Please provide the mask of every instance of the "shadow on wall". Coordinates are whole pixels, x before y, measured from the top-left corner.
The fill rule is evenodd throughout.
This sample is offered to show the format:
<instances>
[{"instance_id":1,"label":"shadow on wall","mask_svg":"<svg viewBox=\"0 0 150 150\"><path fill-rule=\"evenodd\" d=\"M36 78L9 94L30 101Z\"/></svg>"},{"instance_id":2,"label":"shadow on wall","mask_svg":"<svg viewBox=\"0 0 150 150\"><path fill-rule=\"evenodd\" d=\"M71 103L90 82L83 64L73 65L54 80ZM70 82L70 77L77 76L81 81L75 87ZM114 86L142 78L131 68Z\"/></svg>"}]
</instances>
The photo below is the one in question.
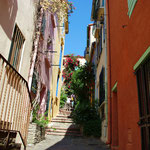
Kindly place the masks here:
<instances>
[{"instance_id":1,"label":"shadow on wall","mask_svg":"<svg viewBox=\"0 0 150 150\"><path fill-rule=\"evenodd\" d=\"M11 40L11 38L12 34L15 21L17 13L18 7L17 0L0 0L0 25L3 29L9 39Z\"/></svg>"}]
</instances>

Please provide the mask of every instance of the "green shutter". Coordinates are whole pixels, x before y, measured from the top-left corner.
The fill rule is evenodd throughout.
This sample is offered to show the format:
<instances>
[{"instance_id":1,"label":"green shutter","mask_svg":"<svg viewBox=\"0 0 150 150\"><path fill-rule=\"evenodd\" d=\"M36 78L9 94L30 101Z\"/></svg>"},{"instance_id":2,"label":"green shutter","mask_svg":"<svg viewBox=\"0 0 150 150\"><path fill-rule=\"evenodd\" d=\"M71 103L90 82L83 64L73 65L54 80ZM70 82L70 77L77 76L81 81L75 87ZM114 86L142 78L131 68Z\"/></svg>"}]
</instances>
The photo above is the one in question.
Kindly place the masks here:
<instances>
[{"instance_id":1,"label":"green shutter","mask_svg":"<svg viewBox=\"0 0 150 150\"><path fill-rule=\"evenodd\" d=\"M134 8L137 1L138 0L128 0L128 13L129 17L130 17Z\"/></svg>"},{"instance_id":2,"label":"green shutter","mask_svg":"<svg viewBox=\"0 0 150 150\"><path fill-rule=\"evenodd\" d=\"M141 57L135 65L134 64L133 70L136 71L140 66L140 65L144 63L147 59L148 58L150 57L150 47L148 47L148 48Z\"/></svg>"},{"instance_id":3,"label":"green shutter","mask_svg":"<svg viewBox=\"0 0 150 150\"><path fill-rule=\"evenodd\" d=\"M117 86L118 82L116 82L113 87L112 90L112 92L117 92Z\"/></svg>"}]
</instances>

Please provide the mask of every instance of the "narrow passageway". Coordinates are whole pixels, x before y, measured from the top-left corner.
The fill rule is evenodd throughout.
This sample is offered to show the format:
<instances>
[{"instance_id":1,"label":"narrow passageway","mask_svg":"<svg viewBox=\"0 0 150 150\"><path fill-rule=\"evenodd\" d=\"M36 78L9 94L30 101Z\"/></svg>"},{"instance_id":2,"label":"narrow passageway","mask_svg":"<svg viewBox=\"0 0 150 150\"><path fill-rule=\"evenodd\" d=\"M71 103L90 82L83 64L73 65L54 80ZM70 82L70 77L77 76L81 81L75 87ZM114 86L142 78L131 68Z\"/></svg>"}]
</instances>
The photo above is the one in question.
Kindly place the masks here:
<instances>
[{"instance_id":1,"label":"narrow passageway","mask_svg":"<svg viewBox=\"0 0 150 150\"><path fill-rule=\"evenodd\" d=\"M79 126L75 125L75 123L73 123L71 116L70 117L71 111L66 110L66 108L62 108L64 109L60 109L60 112L57 117L53 118L53 119L49 128L46 129L46 139L39 143L34 146L29 146L28 145L27 150L109 150L109 148L102 142L97 138L91 137L84 137L80 131L80 130Z\"/></svg>"}]
</instances>

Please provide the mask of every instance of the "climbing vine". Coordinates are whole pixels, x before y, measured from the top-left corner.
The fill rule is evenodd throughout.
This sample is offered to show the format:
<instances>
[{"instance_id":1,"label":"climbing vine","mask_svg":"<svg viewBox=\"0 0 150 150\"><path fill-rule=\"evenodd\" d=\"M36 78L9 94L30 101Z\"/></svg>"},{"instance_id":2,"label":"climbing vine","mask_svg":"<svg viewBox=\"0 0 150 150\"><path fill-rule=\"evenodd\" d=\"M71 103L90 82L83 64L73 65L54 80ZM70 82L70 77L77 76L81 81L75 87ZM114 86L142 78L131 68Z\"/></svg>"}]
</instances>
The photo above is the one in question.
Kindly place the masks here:
<instances>
[{"instance_id":1,"label":"climbing vine","mask_svg":"<svg viewBox=\"0 0 150 150\"><path fill-rule=\"evenodd\" d=\"M40 3L40 5L44 8L42 9L47 10L51 12L52 13L57 15L59 21L63 21L63 19L65 23L68 19L68 16L71 12L72 14L74 9L75 11L75 7L74 7L72 2L70 2L67 0L42 0Z\"/></svg>"}]
</instances>

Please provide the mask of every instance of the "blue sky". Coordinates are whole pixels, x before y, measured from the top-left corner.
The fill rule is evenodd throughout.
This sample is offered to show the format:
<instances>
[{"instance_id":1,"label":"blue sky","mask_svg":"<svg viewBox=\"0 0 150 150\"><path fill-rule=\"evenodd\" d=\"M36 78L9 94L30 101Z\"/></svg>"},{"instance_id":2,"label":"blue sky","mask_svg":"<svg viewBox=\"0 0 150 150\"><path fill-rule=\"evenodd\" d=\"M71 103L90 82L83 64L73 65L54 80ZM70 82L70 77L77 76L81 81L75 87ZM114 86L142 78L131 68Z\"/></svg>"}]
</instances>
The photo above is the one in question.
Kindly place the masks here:
<instances>
[{"instance_id":1,"label":"blue sky","mask_svg":"<svg viewBox=\"0 0 150 150\"><path fill-rule=\"evenodd\" d=\"M69 28L69 34L66 35L65 46L65 55L68 54L72 54L79 55L83 56L84 55L84 51L86 46L87 34L87 25L91 23L90 19L91 17L92 0L72 0L73 3L76 8L69 18L69 23L70 21Z\"/></svg>"}]
</instances>

